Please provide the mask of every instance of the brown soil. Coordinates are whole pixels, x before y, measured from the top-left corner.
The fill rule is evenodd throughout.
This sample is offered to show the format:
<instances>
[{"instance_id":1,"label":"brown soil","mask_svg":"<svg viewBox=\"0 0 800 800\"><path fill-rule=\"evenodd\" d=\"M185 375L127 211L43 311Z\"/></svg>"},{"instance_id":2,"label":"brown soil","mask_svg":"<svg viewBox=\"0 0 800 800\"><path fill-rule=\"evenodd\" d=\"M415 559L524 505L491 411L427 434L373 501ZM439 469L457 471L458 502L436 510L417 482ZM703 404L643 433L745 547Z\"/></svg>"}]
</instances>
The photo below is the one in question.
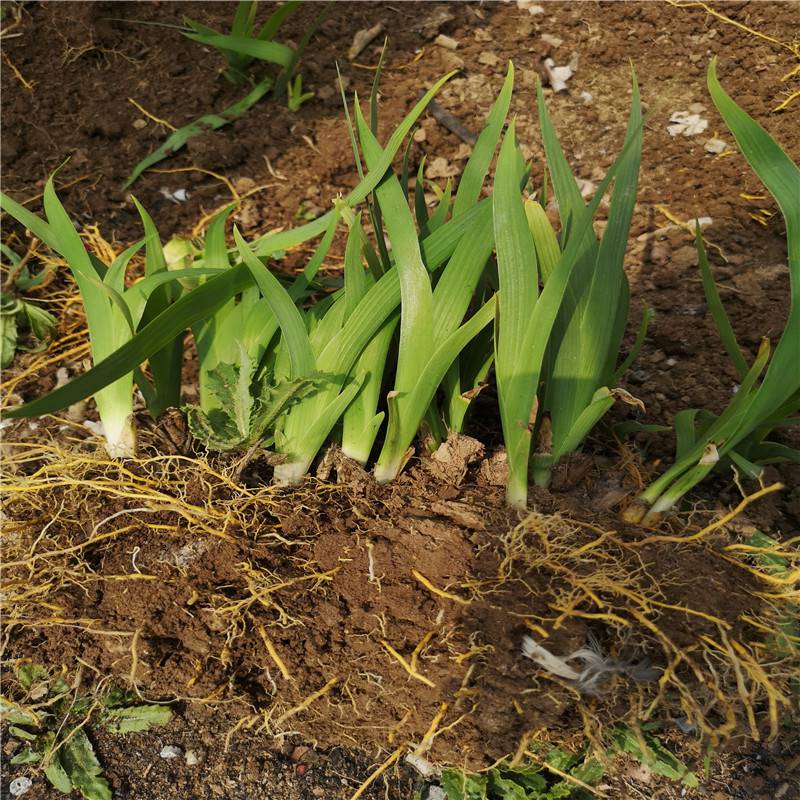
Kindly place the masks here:
<instances>
[{"instance_id":1,"label":"brown soil","mask_svg":"<svg viewBox=\"0 0 800 800\"><path fill-rule=\"evenodd\" d=\"M537 512L521 521L504 507L487 461L471 469L463 486L446 477L433 461L422 462L390 487L378 487L358 467L334 458L334 475L289 492L265 486L257 464L248 490L225 477L235 465L176 456L115 466L74 440L69 454L44 445L9 446L6 513L10 520L6 548L7 658L32 658L44 664L80 664L91 673L133 683L146 698L179 698L190 709L180 741L215 708L215 727L224 724L233 740L267 733L283 754L285 737L295 734L325 751L344 746L375 754L414 749L432 761L478 769L519 750L531 735L576 743L587 734L599 743L615 722L665 713L688 717L714 742L732 736L743 722L725 648L733 641L754 659L787 611L785 605L764 603L764 580L723 547L737 540L735 530L683 547L620 525L614 513L601 510L620 489L607 475L621 473L620 464L596 462L583 469L579 487L561 475L562 492L535 494ZM555 653L571 652L593 635L603 652L668 671L660 683L615 682L600 695L582 697L520 656L521 638L532 631ZM748 671L753 704L784 693L791 661L764 665L763 679ZM774 714L753 736L780 722Z\"/></svg>"},{"instance_id":2,"label":"brown soil","mask_svg":"<svg viewBox=\"0 0 800 800\"><path fill-rule=\"evenodd\" d=\"M704 634L722 642L716 617L728 623L726 637L756 645L764 636L741 618L771 617L753 593L762 585L720 552L737 528L694 548L634 545L641 532L621 530L613 506L635 491L637 460L603 433L562 470L552 492L536 494L538 516L521 529L500 505L499 492L473 469L458 488L418 466L389 490L348 472L348 489L312 481L301 494L265 489L257 463L245 493L180 460L130 466L126 475L98 462L81 435L44 421L35 431L22 422L6 432L7 442L30 440L31 450L10 448L9 484L39 487L8 500L18 539L6 546L6 560L26 559L46 520L56 519L36 546L37 561L5 570L11 588L35 582L49 591L16 607L8 655L76 668L76 658L123 681L132 675L144 695L183 698L170 728L122 740L96 733L97 748L120 797L347 798L395 746L422 742L443 703L448 703L427 758L477 766L516 749L524 733L535 728L562 742L581 737L583 709L595 727L631 715L630 683L584 705L565 687L549 681L518 653L526 622L546 628L554 653L570 649L592 629L606 649L669 664L669 647L634 614L643 608L613 587L706 615L648 606L661 630L677 648L691 648ZM191 232L204 215L231 201L227 187L202 169L226 176L240 194L265 187L243 201L236 220L250 236L320 212L357 181L335 88L335 59L363 98L373 73L343 62L354 30L384 21L391 39L381 101L381 129L388 132L435 77L460 68L437 102L477 131L512 57L518 74L513 111L534 163L541 163L532 86L546 55L562 65L577 51L581 60L568 92L548 99L565 150L583 178L596 180L621 143L628 100L628 59L634 62L649 111L639 199L628 262L633 298L631 338L645 304L658 311L647 343L625 386L648 406L643 421L665 423L687 405L720 410L736 381L705 307L690 236L667 219L711 215L716 275L741 344L753 353L762 336L776 337L786 316L788 292L784 230L777 214L759 225L750 215L777 210L771 200L750 200L763 189L738 152L715 158L702 145L714 133L733 144L703 86L707 61L718 53L720 78L728 91L796 157L800 150L797 101L781 113L770 112L798 84L780 79L796 65L792 52L691 7L624 3L546 3L545 15L533 16L509 3L338 3L302 63L304 83L319 95L296 114L266 99L230 127L202 136L157 168L189 171L145 174L132 190L156 219L163 237ZM69 155L58 181L70 215L125 245L140 236L139 220L122 184L136 162L160 143L165 133L126 100L177 126L228 105L245 93L217 76L221 60L168 29L131 24L132 20L178 23L184 15L224 28L231 12L226 3L22 3L20 24L3 43L2 163L4 191L21 200L40 194L43 179ZM787 779L792 737L781 737L773 770L748 783L741 758L721 762L696 797L773 798ZM714 7L763 34L789 42L800 37L796 4L739 3ZM786 491L748 509L750 523L787 539L800 523L800 500ZM463 167L463 144L428 115L410 159L445 157L442 174ZM696 102L710 122L707 136L671 138L665 129L670 114ZM34 471L64 456L64 442L76 452L68 486L39 483ZM694 496L704 510L737 503L737 487L718 480ZM391 770L364 797L411 797L409 774ZM166 742L204 750L204 762L195 768L157 758ZM610 789L611 797L660 796L640 775ZM23 396L53 383L56 362L14 387ZM407 674L382 640L408 661L419 644L419 671L434 687ZM599 535L586 525L615 533L590 557L574 553ZM316 8L305 8L283 33L297 41ZM414 570L470 605L435 595L410 574ZM655 438L644 471L654 471L670 440ZM94 531L110 515L138 505L161 509L155 514L123 514ZM437 30L460 41L455 53L433 44ZM259 632L263 629L291 676L284 678ZM189 189L190 200L174 205L160 190ZM326 693L299 713L280 718L327 685ZM800 469L781 467L775 474L796 487ZM623 622L583 617L557 609L617 615ZM118 486L148 495L142 502L125 500ZM722 707L711 705L709 726L723 725ZM637 710L646 708L656 688L644 686ZM148 496L156 470L164 498ZM691 685L698 704L711 703L707 691ZM53 796L39 781L28 797ZM375 44L358 61L376 63ZM239 723L225 753L223 735ZM541 34L561 37L561 45L546 44ZM317 746L297 757L303 741ZM119 532L89 545L95 534ZM587 600L587 587L606 605ZM477 429L492 427L478 414Z\"/></svg>"}]
</instances>

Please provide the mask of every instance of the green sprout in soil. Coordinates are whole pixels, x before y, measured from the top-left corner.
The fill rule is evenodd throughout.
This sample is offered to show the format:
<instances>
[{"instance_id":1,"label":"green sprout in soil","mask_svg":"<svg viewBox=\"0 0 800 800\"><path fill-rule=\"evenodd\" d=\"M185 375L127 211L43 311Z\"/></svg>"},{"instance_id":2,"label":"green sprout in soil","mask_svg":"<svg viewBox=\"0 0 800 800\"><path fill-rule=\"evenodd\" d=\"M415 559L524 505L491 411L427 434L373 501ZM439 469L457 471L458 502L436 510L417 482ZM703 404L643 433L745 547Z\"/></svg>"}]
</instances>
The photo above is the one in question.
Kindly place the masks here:
<instances>
[{"instance_id":1,"label":"green sprout in soil","mask_svg":"<svg viewBox=\"0 0 800 800\"><path fill-rule=\"evenodd\" d=\"M297 0L292 0L279 6L260 28L256 29L255 18L259 3L254 0L243 0L237 4L230 34L223 34L188 18L184 19L183 35L199 44L218 50L225 59L227 66L223 74L234 84L250 83L252 89L239 100L220 112L207 114L173 131L159 147L137 163L123 188L128 188L149 168L183 148L190 138L210 130L216 130L231 123L243 115L270 91L274 100L288 95L288 108L296 112L303 103L312 98L314 93L302 93L302 78L298 74L293 83L292 78L302 54L328 13L327 5L303 34L300 44L294 47L274 41L282 22L297 10L301 3ZM253 63L266 63L279 67L277 75L257 79L252 70Z\"/></svg>"},{"instance_id":2,"label":"green sprout in soil","mask_svg":"<svg viewBox=\"0 0 800 800\"><path fill-rule=\"evenodd\" d=\"M0 368L6 368L11 364L17 352L39 352L45 349L54 337L58 327L58 321L54 316L30 299L19 296L20 292L26 292L41 286L50 275L50 270L46 268L36 275L31 275L24 256L20 256L5 244L0 244L0 251L7 262L8 272L3 282L3 293L0 299ZM27 333L33 344L26 344L21 337Z\"/></svg>"},{"instance_id":3,"label":"green sprout in soil","mask_svg":"<svg viewBox=\"0 0 800 800\"><path fill-rule=\"evenodd\" d=\"M439 781L441 787L446 792L447 800L587 800L594 796L593 788L603 777L605 769L599 761L584 755L576 756L557 748L549 748L540 760L530 761L514 766L501 764L485 773L471 774L455 769L444 770Z\"/></svg>"},{"instance_id":4,"label":"green sprout in soil","mask_svg":"<svg viewBox=\"0 0 800 800\"><path fill-rule=\"evenodd\" d=\"M116 417L131 419L131 388L134 375L154 416L179 403L180 365L177 347L187 329L195 336L199 363L199 405L189 413L194 434L212 450L271 448L278 483L299 483L325 446L339 443L345 454L365 465L377 450L374 473L379 483L394 480L412 455L415 438L423 431L430 448L460 430L493 365L509 471L507 499L515 508L527 505L529 479L546 486L558 461L579 448L616 400L641 405L618 385L644 339L651 314L647 310L632 350L623 359L622 340L628 322L629 290L623 262L636 195L643 129L636 75L632 75L632 103L624 145L588 204L584 201L553 128L540 86L537 106L547 169L534 181L534 167L525 163L512 119L504 135L515 75L512 65L469 158L454 196L450 184L439 188L432 211L426 206L424 160L412 188L407 149L397 172L391 166L421 113L452 74L433 85L382 146L377 139L379 65L365 116L357 99L344 113L359 176L358 185L319 219L248 242L235 227L231 250L224 234L230 207L211 223L203 246L189 249L168 268L153 223L140 208L147 236L147 279L125 289L123 262L106 269L89 258L49 183L45 195L46 223L3 195L2 206L70 262L86 306L96 366L60 389L7 412L10 417L49 414L94 393L108 436ZM770 355L765 347L744 375L738 394L718 419L694 410L677 415L678 458L674 467L645 491L630 517L656 514L671 506L727 455L747 476L756 476L761 464L795 456L766 436L789 421L800 396L799 280L800 208L796 202L797 167L720 88L711 66L708 86L751 162L780 202L787 220L793 300L789 321L762 382L757 381ZM343 280L330 292L316 277L341 226L347 234ZM300 275L283 276L269 263L287 250L322 237ZM599 238L595 232L596 213L609 193L608 219ZM728 347L736 346L716 303L709 302ZM555 226L548 215L548 186L552 188L561 221ZM112 455L130 455L132 448L120 448L108 437ZM497 153L492 191L486 179ZM113 331L95 343L95 330ZM152 385L141 372L148 360ZM709 270L699 241L704 277Z\"/></svg>"},{"instance_id":5,"label":"green sprout in soil","mask_svg":"<svg viewBox=\"0 0 800 800\"><path fill-rule=\"evenodd\" d=\"M254 0L241 0L237 4L229 35L220 33L187 17L184 20L186 37L200 44L214 48L222 54L227 64L224 76L233 83L244 83L250 79L250 68L254 61L261 61L277 65L285 70L295 59L295 51L290 47L275 41L275 37L284 20L295 12L301 4L298 0L292 0L279 6L260 28L256 29L256 15L259 4Z\"/></svg>"},{"instance_id":6,"label":"green sprout in soil","mask_svg":"<svg viewBox=\"0 0 800 800\"><path fill-rule=\"evenodd\" d=\"M606 774L609 760L621 752L631 756L654 774L676 781L681 781L686 787L695 788L699 785L696 775L652 733L659 723L645 723L635 728L620 724L611 734L611 745L600 761L584 752L572 754L559 748L530 742L527 754L531 759L519 764L501 764L483 773L469 773L456 769L445 769L437 783L446 793L447 800L589 800L598 795L595 788Z\"/></svg>"},{"instance_id":7,"label":"green sprout in soil","mask_svg":"<svg viewBox=\"0 0 800 800\"><path fill-rule=\"evenodd\" d=\"M777 431L800 423L800 249L800 169L761 126L746 113L724 90L717 79L715 62L711 62L708 73L708 87L712 98L748 162L777 202L785 219L791 292L790 313L781 336L772 354L769 340L763 340L756 356L749 365L738 344L715 287L699 228L697 232L697 248L707 301L722 341L740 376L740 384L734 397L719 417L705 410L689 409L679 412L675 417L676 452L674 465L646 489L626 514L628 519L649 524L656 521L714 469L727 467L750 479L760 479L765 464L789 461L800 463L800 452L770 438Z\"/></svg>"},{"instance_id":8,"label":"green sprout in soil","mask_svg":"<svg viewBox=\"0 0 800 800\"><path fill-rule=\"evenodd\" d=\"M34 664L22 664L15 667L16 688L15 697L0 697L0 715L17 747L15 754L8 760L11 765L30 765L42 770L50 784L64 795L77 791L87 800L111 800L112 793L95 753L88 731L99 728L113 734L128 734L167 724L173 714L166 705L138 704L134 694L115 689L100 697L81 694L77 687L70 686L63 674L53 675L44 667Z\"/></svg>"},{"instance_id":9,"label":"green sprout in soil","mask_svg":"<svg viewBox=\"0 0 800 800\"><path fill-rule=\"evenodd\" d=\"M302 81L302 75L298 75L287 83L288 107L290 111L297 112L302 106L306 102L315 97L315 92L303 92Z\"/></svg>"}]
</instances>

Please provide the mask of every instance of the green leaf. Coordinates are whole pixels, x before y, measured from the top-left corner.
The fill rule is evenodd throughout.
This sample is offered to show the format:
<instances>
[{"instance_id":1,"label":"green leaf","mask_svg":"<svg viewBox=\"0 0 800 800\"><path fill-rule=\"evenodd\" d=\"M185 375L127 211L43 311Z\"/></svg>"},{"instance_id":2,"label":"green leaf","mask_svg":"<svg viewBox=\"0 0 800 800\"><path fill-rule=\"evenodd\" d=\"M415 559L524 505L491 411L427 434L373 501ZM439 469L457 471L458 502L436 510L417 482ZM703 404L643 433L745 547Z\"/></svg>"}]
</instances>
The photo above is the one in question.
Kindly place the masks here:
<instances>
[{"instance_id":1,"label":"green leaf","mask_svg":"<svg viewBox=\"0 0 800 800\"><path fill-rule=\"evenodd\" d=\"M610 382L611 385L617 385L625 375L630 367L637 357L646 338L649 327L656 313L649 306L644 309L639 329L633 345L625 360L617 367ZM616 356L613 361L616 362Z\"/></svg>"},{"instance_id":2,"label":"green leaf","mask_svg":"<svg viewBox=\"0 0 800 800\"><path fill-rule=\"evenodd\" d=\"M78 376L65 386L22 406L4 410L4 415L9 418L39 416L57 411L91 395L132 370L134 365L142 363L154 352L162 348L183 330L206 318L231 298L252 284L252 277L246 265L239 265L200 286L181 298L135 336L90 370Z\"/></svg>"},{"instance_id":3,"label":"green leaf","mask_svg":"<svg viewBox=\"0 0 800 800\"><path fill-rule=\"evenodd\" d=\"M68 795L72 793L73 789L73 784L61 761L61 755L60 751L54 755L44 771L46 777L53 787L62 793Z\"/></svg>"},{"instance_id":4,"label":"green leaf","mask_svg":"<svg viewBox=\"0 0 800 800\"><path fill-rule=\"evenodd\" d=\"M503 141L498 159L492 205L499 280L499 295L495 343L495 370L502 425L509 467L507 499L513 506L524 507L527 502L527 477L531 443L531 427L540 367L530 362L524 343L531 324L531 315L538 299L538 275L536 253L524 210L519 188L520 177L515 132L515 125L512 121ZM541 331L545 338L549 332Z\"/></svg>"},{"instance_id":5,"label":"green leaf","mask_svg":"<svg viewBox=\"0 0 800 800\"><path fill-rule=\"evenodd\" d=\"M506 771L513 776L514 780L532 792L534 797L546 791L548 782L542 772L542 767L532 762Z\"/></svg>"},{"instance_id":6,"label":"green leaf","mask_svg":"<svg viewBox=\"0 0 800 800\"><path fill-rule=\"evenodd\" d=\"M409 392L415 384L418 376L420 356L432 342L433 298L429 275L422 258L411 212L398 180L394 175L390 175L374 190L385 220L400 285L401 303L401 314L397 366L394 390L399 393ZM356 125L368 168L375 169L383 153L361 114L357 101L355 107Z\"/></svg>"},{"instance_id":7,"label":"green leaf","mask_svg":"<svg viewBox=\"0 0 800 800\"><path fill-rule=\"evenodd\" d=\"M285 67L291 62L293 50L289 47L276 42L267 41L230 34L210 34L187 32L183 34L195 42L222 50L277 64Z\"/></svg>"},{"instance_id":8,"label":"green leaf","mask_svg":"<svg viewBox=\"0 0 800 800\"><path fill-rule=\"evenodd\" d=\"M11 364L16 354L18 337L17 319L22 307L21 301L11 299L7 296L3 296L0 300L0 337L0 367L5 368Z\"/></svg>"},{"instance_id":9,"label":"green leaf","mask_svg":"<svg viewBox=\"0 0 800 800\"><path fill-rule=\"evenodd\" d=\"M558 263L561 253L557 237L544 209L540 203L534 200L527 200L523 205L535 248L543 283L546 283L550 275L555 269Z\"/></svg>"},{"instance_id":10,"label":"green leaf","mask_svg":"<svg viewBox=\"0 0 800 800\"><path fill-rule=\"evenodd\" d=\"M145 170L183 148L189 139L208 130L216 130L232 122L243 114L272 88L273 82L271 78L266 78L257 84L247 95L218 114L205 115L173 132L158 148L143 159L136 166L122 188L127 188L133 184Z\"/></svg>"},{"instance_id":11,"label":"green leaf","mask_svg":"<svg viewBox=\"0 0 800 800\"><path fill-rule=\"evenodd\" d=\"M623 725L615 730L612 734L612 738L618 748L631 755L642 764L655 773L674 780L681 780L686 786L694 788L699 785L696 775L679 759L672 754L661 742L658 738L648 733L641 734L647 749L642 749L642 743L634 731L627 725Z\"/></svg>"},{"instance_id":12,"label":"green leaf","mask_svg":"<svg viewBox=\"0 0 800 800\"><path fill-rule=\"evenodd\" d=\"M264 41L271 41L275 36L278 30L285 19L296 11L302 4L301 0L289 0L274 10L262 27L257 36L258 39ZM257 8L258 2L252 2L253 9Z\"/></svg>"},{"instance_id":13,"label":"green leaf","mask_svg":"<svg viewBox=\"0 0 800 800\"><path fill-rule=\"evenodd\" d=\"M455 75L455 71L446 75L434 84L425 94L394 131L373 168L344 199L345 203L352 208L365 199L376 187L392 164L395 155L406 136L430 101L447 81ZM253 249L256 255L261 256L299 244L320 234L328 227L334 212L330 211L313 221L293 230L274 234L267 234L254 242Z\"/></svg>"},{"instance_id":14,"label":"green leaf","mask_svg":"<svg viewBox=\"0 0 800 800\"><path fill-rule=\"evenodd\" d=\"M509 61L507 74L502 87L486 119L486 123L475 144L461 176L453 208L453 216L456 217L475 205L478 201L483 183L496 150L509 109L513 91L514 77L513 63Z\"/></svg>"},{"instance_id":15,"label":"green leaf","mask_svg":"<svg viewBox=\"0 0 800 800\"><path fill-rule=\"evenodd\" d=\"M152 727L165 725L169 723L172 717L172 710L166 705L138 705L109 709L103 715L103 725L108 732L121 734L148 730Z\"/></svg>"},{"instance_id":16,"label":"green leaf","mask_svg":"<svg viewBox=\"0 0 800 800\"><path fill-rule=\"evenodd\" d=\"M297 378L311 375L316 369L316 363L303 318L287 291L265 266L257 258L239 232L238 228L234 228L234 237L241 256L279 323L284 343L288 350L292 371L291 377Z\"/></svg>"},{"instance_id":17,"label":"green leaf","mask_svg":"<svg viewBox=\"0 0 800 800\"><path fill-rule=\"evenodd\" d=\"M183 356L183 336L178 334L166 347L150 356L149 362L156 393L156 406L148 409L154 417L161 416L167 408L180 406L182 364ZM158 230L149 214L134 197L133 200L143 224L145 235L145 276L149 277L167 273L167 266ZM149 294L139 325L144 326L169 307L176 298L175 287L166 283L153 289Z\"/></svg>"},{"instance_id":18,"label":"green leaf","mask_svg":"<svg viewBox=\"0 0 800 800\"><path fill-rule=\"evenodd\" d=\"M492 794L501 800L529 800L529 794L525 787L521 785L511 778L503 776L499 771L495 769L490 772L489 778Z\"/></svg>"},{"instance_id":19,"label":"green leaf","mask_svg":"<svg viewBox=\"0 0 800 800\"><path fill-rule=\"evenodd\" d=\"M42 759L43 755L41 752L34 750L29 747L26 747L9 760L10 765L39 763Z\"/></svg>"},{"instance_id":20,"label":"green leaf","mask_svg":"<svg viewBox=\"0 0 800 800\"><path fill-rule=\"evenodd\" d=\"M459 770L448 769L443 771L440 781L441 786L447 794L447 800L487 800L487 786L488 778L484 775L471 775Z\"/></svg>"},{"instance_id":21,"label":"green leaf","mask_svg":"<svg viewBox=\"0 0 800 800\"><path fill-rule=\"evenodd\" d=\"M598 784L605 774L605 768L599 760L591 758L585 761L571 770L570 774L574 777L591 786Z\"/></svg>"},{"instance_id":22,"label":"green leaf","mask_svg":"<svg viewBox=\"0 0 800 800\"><path fill-rule=\"evenodd\" d=\"M46 681L49 677L49 672L43 666L33 663L23 663L14 668L14 673L21 686L27 691L36 684Z\"/></svg>"},{"instance_id":23,"label":"green leaf","mask_svg":"<svg viewBox=\"0 0 800 800\"><path fill-rule=\"evenodd\" d=\"M712 60L708 73L708 88L714 102L734 136L746 159L775 199L783 214L786 228L791 304L789 317L757 396L748 414L747 433L760 418L770 413L800 388L800 371L795 368L800 361L800 336L796 335L800 327L800 194L797 188L800 184L800 169L762 127L730 98L719 83L716 74L716 60Z\"/></svg>"},{"instance_id":24,"label":"green leaf","mask_svg":"<svg viewBox=\"0 0 800 800\"><path fill-rule=\"evenodd\" d=\"M22 306L22 311L25 316L27 324L33 336L43 344L52 339L58 327L58 320L50 313L29 301L23 301Z\"/></svg>"},{"instance_id":25,"label":"green leaf","mask_svg":"<svg viewBox=\"0 0 800 800\"><path fill-rule=\"evenodd\" d=\"M93 747L84 730L77 730L69 739L64 741L58 752L61 764L73 787L79 791L86 800L112 800L111 790L107 781L102 776L102 769L96 757Z\"/></svg>"},{"instance_id":26,"label":"green leaf","mask_svg":"<svg viewBox=\"0 0 800 800\"><path fill-rule=\"evenodd\" d=\"M636 197L642 138L642 121L637 81L632 75L632 103L622 158L617 167L609 208L608 221L598 246L593 231L588 231L580 244L579 256L571 275L563 307L556 323L552 345L553 362L548 374L543 375L546 385L544 408L550 415L553 451L557 459L578 447L602 414L587 413L595 403L595 394L604 384L610 364L615 364L627 321L629 291L624 266L624 257ZM570 211L563 225L570 228L569 237L580 236L578 221L585 213L583 202L549 120L540 90L540 107L543 139L560 209L564 206ZM582 423L583 429L579 438L575 435Z\"/></svg>"},{"instance_id":27,"label":"green leaf","mask_svg":"<svg viewBox=\"0 0 800 800\"><path fill-rule=\"evenodd\" d=\"M747 374L748 366L737 341L729 319L723 306L711 272L699 222L696 222L695 227L696 234L695 239L699 265L705 294L708 305L721 340L741 379Z\"/></svg>"}]
</instances>

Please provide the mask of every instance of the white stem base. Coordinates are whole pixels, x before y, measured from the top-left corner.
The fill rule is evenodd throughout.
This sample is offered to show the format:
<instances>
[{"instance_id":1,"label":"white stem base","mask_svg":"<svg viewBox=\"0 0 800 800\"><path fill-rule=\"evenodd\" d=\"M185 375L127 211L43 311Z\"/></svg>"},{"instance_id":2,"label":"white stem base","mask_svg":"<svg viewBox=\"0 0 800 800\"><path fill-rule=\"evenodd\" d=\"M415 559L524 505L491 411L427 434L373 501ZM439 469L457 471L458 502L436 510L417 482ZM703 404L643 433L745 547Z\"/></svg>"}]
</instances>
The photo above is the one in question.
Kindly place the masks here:
<instances>
[{"instance_id":1,"label":"white stem base","mask_svg":"<svg viewBox=\"0 0 800 800\"><path fill-rule=\"evenodd\" d=\"M109 424L103 420L103 428L105 441L104 445L109 457L114 459L131 458L135 457L137 440L135 424L132 416L130 415L120 424Z\"/></svg>"},{"instance_id":2,"label":"white stem base","mask_svg":"<svg viewBox=\"0 0 800 800\"><path fill-rule=\"evenodd\" d=\"M278 485L285 486L293 486L299 484L307 473L309 464L303 461L289 461L276 465L274 471L274 480Z\"/></svg>"}]
</instances>

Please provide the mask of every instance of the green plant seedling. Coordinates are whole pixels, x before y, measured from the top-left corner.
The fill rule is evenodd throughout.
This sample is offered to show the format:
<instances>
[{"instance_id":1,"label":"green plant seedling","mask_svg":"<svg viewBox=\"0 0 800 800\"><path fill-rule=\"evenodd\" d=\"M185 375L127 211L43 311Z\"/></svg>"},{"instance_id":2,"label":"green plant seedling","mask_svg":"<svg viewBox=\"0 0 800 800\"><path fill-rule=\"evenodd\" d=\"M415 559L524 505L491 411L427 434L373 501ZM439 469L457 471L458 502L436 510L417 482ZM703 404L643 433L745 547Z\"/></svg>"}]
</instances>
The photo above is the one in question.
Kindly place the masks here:
<instances>
[{"instance_id":1,"label":"green plant seedling","mask_svg":"<svg viewBox=\"0 0 800 800\"><path fill-rule=\"evenodd\" d=\"M47 181L44 192L44 208L47 219L43 220L0 192L0 207L27 228L48 247L64 257L78 286L87 319L93 361L98 364L130 340L140 326L147 327L149 322L170 306L175 295L167 285L183 277L182 271L169 272L166 268L157 230L146 212L137 204L145 229L145 239L126 249L108 266L90 254L55 192L52 175ZM157 349L148 354L153 381L149 382L139 370L139 363L133 365L93 394L103 427L106 449L111 457L129 457L135 455L136 443L132 388L134 376L154 416L178 402L182 340L175 335L162 341ZM125 288L125 274L129 261L145 245L145 278L132 286ZM6 414L14 417L14 409Z\"/></svg>"},{"instance_id":2,"label":"green plant seedling","mask_svg":"<svg viewBox=\"0 0 800 800\"><path fill-rule=\"evenodd\" d=\"M56 333L58 322L54 316L31 300L5 291L0 299L0 367L5 368L11 364L17 352L38 352L45 349ZM2 245L2 255L10 261L9 281L19 293L34 288L44 279L46 271L32 279L26 264L22 264L22 259L7 246ZM27 331L34 344L27 344L20 338L20 332Z\"/></svg>"},{"instance_id":3,"label":"green plant seedling","mask_svg":"<svg viewBox=\"0 0 800 800\"><path fill-rule=\"evenodd\" d=\"M731 466L740 474L753 478L760 476L764 464L785 461L800 462L800 452L769 438L776 431L799 422L800 400L800 303L800 169L765 130L726 93L716 77L716 61L711 61L707 78L709 93L750 165L776 200L785 220L790 281L790 311L782 334L773 352L768 341L763 341L755 358L749 366L740 349L715 287L698 225L696 240L701 271L708 303L723 343L740 375L740 384L733 398L718 417L704 410L690 409L679 412L675 418L676 450L674 465L648 487L625 513L626 519L648 525L656 522L715 468Z\"/></svg>"},{"instance_id":4,"label":"green plant seedling","mask_svg":"<svg viewBox=\"0 0 800 800\"><path fill-rule=\"evenodd\" d=\"M316 96L314 92L303 92L302 81L302 76L298 75L292 80L287 82L288 108L293 112L298 112L302 105Z\"/></svg>"},{"instance_id":5,"label":"green plant seedling","mask_svg":"<svg viewBox=\"0 0 800 800\"><path fill-rule=\"evenodd\" d=\"M49 671L39 665L23 664L15 668L17 700L0 696L0 716L9 726L9 734L19 747L8 763L15 765L28 764L40 768L51 785L66 796L77 790L85 800L111 800L112 793L96 755L89 734L99 728L118 735L142 731L167 724L172 716L171 709L165 705L136 703L136 698L131 693L115 690L100 698L82 694L67 683L62 675L52 676Z\"/></svg>"}]
</instances>

